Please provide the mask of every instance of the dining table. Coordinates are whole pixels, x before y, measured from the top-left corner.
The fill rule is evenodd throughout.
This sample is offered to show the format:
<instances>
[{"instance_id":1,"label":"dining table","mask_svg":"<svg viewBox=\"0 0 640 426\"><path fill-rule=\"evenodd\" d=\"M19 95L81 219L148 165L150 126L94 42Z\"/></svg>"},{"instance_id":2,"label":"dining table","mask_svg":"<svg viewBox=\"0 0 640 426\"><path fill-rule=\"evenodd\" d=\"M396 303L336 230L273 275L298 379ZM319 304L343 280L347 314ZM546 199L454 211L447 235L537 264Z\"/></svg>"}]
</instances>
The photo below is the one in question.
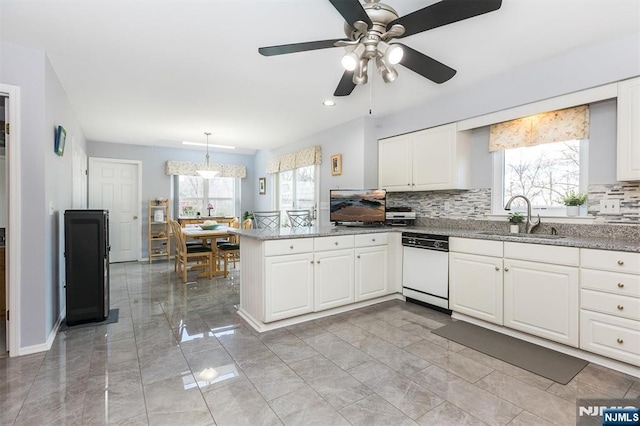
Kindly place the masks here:
<instances>
[{"instance_id":1,"label":"dining table","mask_svg":"<svg viewBox=\"0 0 640 426\"><path fill-rule=\"evenodd\" d=\"M198 239L202 241L202 244L211 248L213 257L212 261L216 267L211 275L224 275L224 270L221 270L218 262L213 260L217 260L217 245L216 243L217 239L222 238L227 239L232 235L229 231L234 228L223 225L216 227L216 229L203 229L198 225L188 225L182 228L184 236L188 239Z\"/></svg>"}]
</instances>

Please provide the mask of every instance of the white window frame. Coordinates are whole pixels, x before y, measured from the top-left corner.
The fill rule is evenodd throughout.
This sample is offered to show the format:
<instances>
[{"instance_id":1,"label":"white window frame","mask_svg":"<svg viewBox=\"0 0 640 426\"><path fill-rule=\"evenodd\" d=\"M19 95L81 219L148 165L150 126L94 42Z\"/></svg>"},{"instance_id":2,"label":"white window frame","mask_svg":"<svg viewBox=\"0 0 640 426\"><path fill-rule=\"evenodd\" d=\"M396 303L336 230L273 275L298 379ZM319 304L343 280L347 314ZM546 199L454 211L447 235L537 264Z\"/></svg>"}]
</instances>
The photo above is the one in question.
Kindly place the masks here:
<instances>
[{"instance_id":1,"label":"white window frame","mask_svg":"<svg viewBox=\"0 0 640 426\"><path fill-rule=\"evenodd\" d=\"M491 215L507 216L509 211L505 210L503 202L504 186L504 175L505 161L504 150L500 150L492 153L492 162L493 174L491 196ZM579 158L580 164L579 192L584 193L588 193L589 159L589 140L580 140L580 154ZM566 207L547 208L536 208L532 209L532 215L537 216L538 214L542 217L567 217ZM581 207L579 217L587 217L587 205ZM522 211L525 209L514 209Z\"/></svg>"},{"instance_id":2,"label":"white window frame","mask_svg":"<svg viewBox=\"0 0 640 426\"><path fill-rule=\"evenodd\" d=\"M234 180L234 210L231 217L241 217L241 179L236 177L229 177ZM174 195L174 206L173 210L176 218L181 215L180 206L180 182L179 184L180 176L175 174L174 178L172 192ZM204 204L202 205L206 206L209 199L208 196L208 179L201 177L199 178L205 181L203 185ZM208 212L206 208L200 212L201 216L208 216ZM187 176L190 177L200 177L198 176Z\"/></svg>"},{"instance_id":3,"label":"white window frame","mask_svg":"<svg viewBox=\"0 0 640 426\"><path fill-rule=\"evenodd\" d=\"M319 177L320 169L318 165L314 165L314 199L312 213L312 218L317 225L318 217L317 217L319 198ZM280 173L283 172L275 173L274 185L275 189L274 193L275 197L274 203L275 205L274 210L283 211L280 204ZM295 172L295 171L298 168L292 169L294 178L293 181L293 192L295 195ZM282 222L287 224L287 220L282 216ZM298 209L299 207L295 205L295 199L293 209Z\"/></svg>"}]
</instances>

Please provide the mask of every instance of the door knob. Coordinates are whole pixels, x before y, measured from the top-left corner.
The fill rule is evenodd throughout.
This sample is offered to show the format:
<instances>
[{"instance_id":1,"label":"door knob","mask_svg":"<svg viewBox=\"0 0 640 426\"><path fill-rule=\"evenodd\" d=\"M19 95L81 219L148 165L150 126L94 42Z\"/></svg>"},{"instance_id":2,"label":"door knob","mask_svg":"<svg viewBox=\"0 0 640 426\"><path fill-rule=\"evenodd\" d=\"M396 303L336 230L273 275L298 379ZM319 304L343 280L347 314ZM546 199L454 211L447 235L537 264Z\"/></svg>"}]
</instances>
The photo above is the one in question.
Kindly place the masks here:
<instances>
[{"instance_id":1,"label":"door knob","mask_svg":"<svg viewBox=\"0 0 640 426\"><path fill-rule=\"evenodd\" d=\"M506 272L510 271L508 270L510 269L505 267L504 270Z\"/></svg>"},{"instance_id":2,"label":"door knob","mask_svg":"<svg viewBox=\"0 0 640 426\"><path fill-rule=\"evenodd\" d=\"M620 260L619 261L618 259L617 264L621 266L624 265L624 261Z\"/></svg>"},{"instance_id":3,"label":"door knob","mask_svg":"<svg viewBox=\"0 0 640 426\"><path fill-rule=\"evenodd\" d=\"M623 305L617 305L617 309L622 311L624 309Z\"/></svg>"},{"instance_id":4,"label":"door knob","mask_svg":"<svg viewBox=\"0 0 640 426\"><path fill-rule=\"evenodd\" d=\"M498 271L501 269L497 266L495 266L495 270Z\"/></svg>"},{"instance_id":5,"label":"door knob","mask_svg":"<svg viewBox=\"0 0 640 426\"><path fill-rule=\"evenodd\" d=\"M617 338L617 343L622 344L623 344L623 339L619 338Z\"/></svg>"},{"instance_id":6,"label":"door knob","mask_svg":"<svg viewBox=\"0 0 640 426\"><path fill-rule=\"evenodd\" d=\"M620 282L616 285L620 288L623 288L624 286L624 284Z\"/></svg>"}]
</instances>

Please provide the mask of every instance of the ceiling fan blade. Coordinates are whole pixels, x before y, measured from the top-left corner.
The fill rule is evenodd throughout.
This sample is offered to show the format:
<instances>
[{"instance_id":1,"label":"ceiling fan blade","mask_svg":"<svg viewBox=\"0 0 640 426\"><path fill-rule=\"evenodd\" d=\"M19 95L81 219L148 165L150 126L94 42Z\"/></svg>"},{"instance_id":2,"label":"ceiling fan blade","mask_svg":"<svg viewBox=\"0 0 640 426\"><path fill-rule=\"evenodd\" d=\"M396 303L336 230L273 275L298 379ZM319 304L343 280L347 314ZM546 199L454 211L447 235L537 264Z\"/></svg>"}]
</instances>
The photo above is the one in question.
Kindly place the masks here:
<instances>
[{"instance_id":1,"label":"ceiling fan blade","mask_svg":"<svg viewBox=\"0 0 640 426\"><path fill-rule=\"evenodd\" d=\"M334 93L334 96L349 96L356 86L353 82L353 77L354 71L345 71Z\"/></svg>"},{"instance_id":2,"label":"ceiling fan blade","mask_svg":"<svg viewBox=\"0 0 640 426\"><path fill-rule=\"evenodd\" d=\"M351 41L348 39L344 38L342 39L337 39L317 41L298 43L265 47L260 47L258 50L261 55L266 56L270 56L286 54L306 51L337 47L334 44L339 41Z\"/></svg>"},{"instance_id":3,"label":"ceiling fan blade","mask_svg":"<svg viewBox=\"0 0 640 426\"><path fill-rule=\"evenodd\" d=\"M502 0L443 0L399 18L387 24L387 28L391 28L395 24L399 24L404 26L406 31L400 38L405 37L428 30L459 21L487 13L497 10L501 7Z\"/></svg>"},{"instance_id":4,"label":"ceiling fan blade","mask_svg":"<svg viewBox=\"0 0 640 426\"><path fill-rule=\"evenodd\" d=\"M402 46L403 50L403 56L400 64L409 69L438 84L444 83L453 77L457 71L434 59L401 43L393 43Z\"/></svg>"},{"instance_id":5,"label":"ceiling fan blade","mask_svg":"<svg viewBox=\"0 0 640 426\"><path fill-rule=\"evenodd\" d=\"M373 24L361 4L359 0L329 0L331 3L342 16L349 25L353 26L355 22L362 21L366 23L368 28L371 28Z\"/></svg>"}]
</instances>

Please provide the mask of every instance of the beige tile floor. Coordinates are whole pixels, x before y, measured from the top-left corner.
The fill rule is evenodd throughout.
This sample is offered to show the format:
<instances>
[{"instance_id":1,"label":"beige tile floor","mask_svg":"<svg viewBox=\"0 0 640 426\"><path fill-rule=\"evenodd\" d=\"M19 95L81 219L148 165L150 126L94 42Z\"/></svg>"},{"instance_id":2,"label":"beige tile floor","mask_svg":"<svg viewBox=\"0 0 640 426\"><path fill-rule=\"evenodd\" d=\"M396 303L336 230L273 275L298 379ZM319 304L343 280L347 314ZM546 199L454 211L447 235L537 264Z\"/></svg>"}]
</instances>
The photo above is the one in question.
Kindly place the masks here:
<instances>
[{"instance_id":1,"label":"beige tile floor","mask_svg":"<svg viewBox=\"0 0 640 426\"><path fill-rule=\"evenodd\" d=\"M460 425L503 424L518 425L575 424L575 400L582 397L639 397L640 380L590 363L567 385L561 385L435 335L430 331L452 321L446 315L415 305L393 301L335 316L260 334L250 329L234 312L239 299L239 275L237 269L226 279L201 280L184 285L177 280L169 264L128 263L111 265L111 308L120 308L119 322L104 326L81 328L59 333L50 352L15 358L0 359L0 424L33 425L278 425Z\"/></svg>"}]
</instances>

